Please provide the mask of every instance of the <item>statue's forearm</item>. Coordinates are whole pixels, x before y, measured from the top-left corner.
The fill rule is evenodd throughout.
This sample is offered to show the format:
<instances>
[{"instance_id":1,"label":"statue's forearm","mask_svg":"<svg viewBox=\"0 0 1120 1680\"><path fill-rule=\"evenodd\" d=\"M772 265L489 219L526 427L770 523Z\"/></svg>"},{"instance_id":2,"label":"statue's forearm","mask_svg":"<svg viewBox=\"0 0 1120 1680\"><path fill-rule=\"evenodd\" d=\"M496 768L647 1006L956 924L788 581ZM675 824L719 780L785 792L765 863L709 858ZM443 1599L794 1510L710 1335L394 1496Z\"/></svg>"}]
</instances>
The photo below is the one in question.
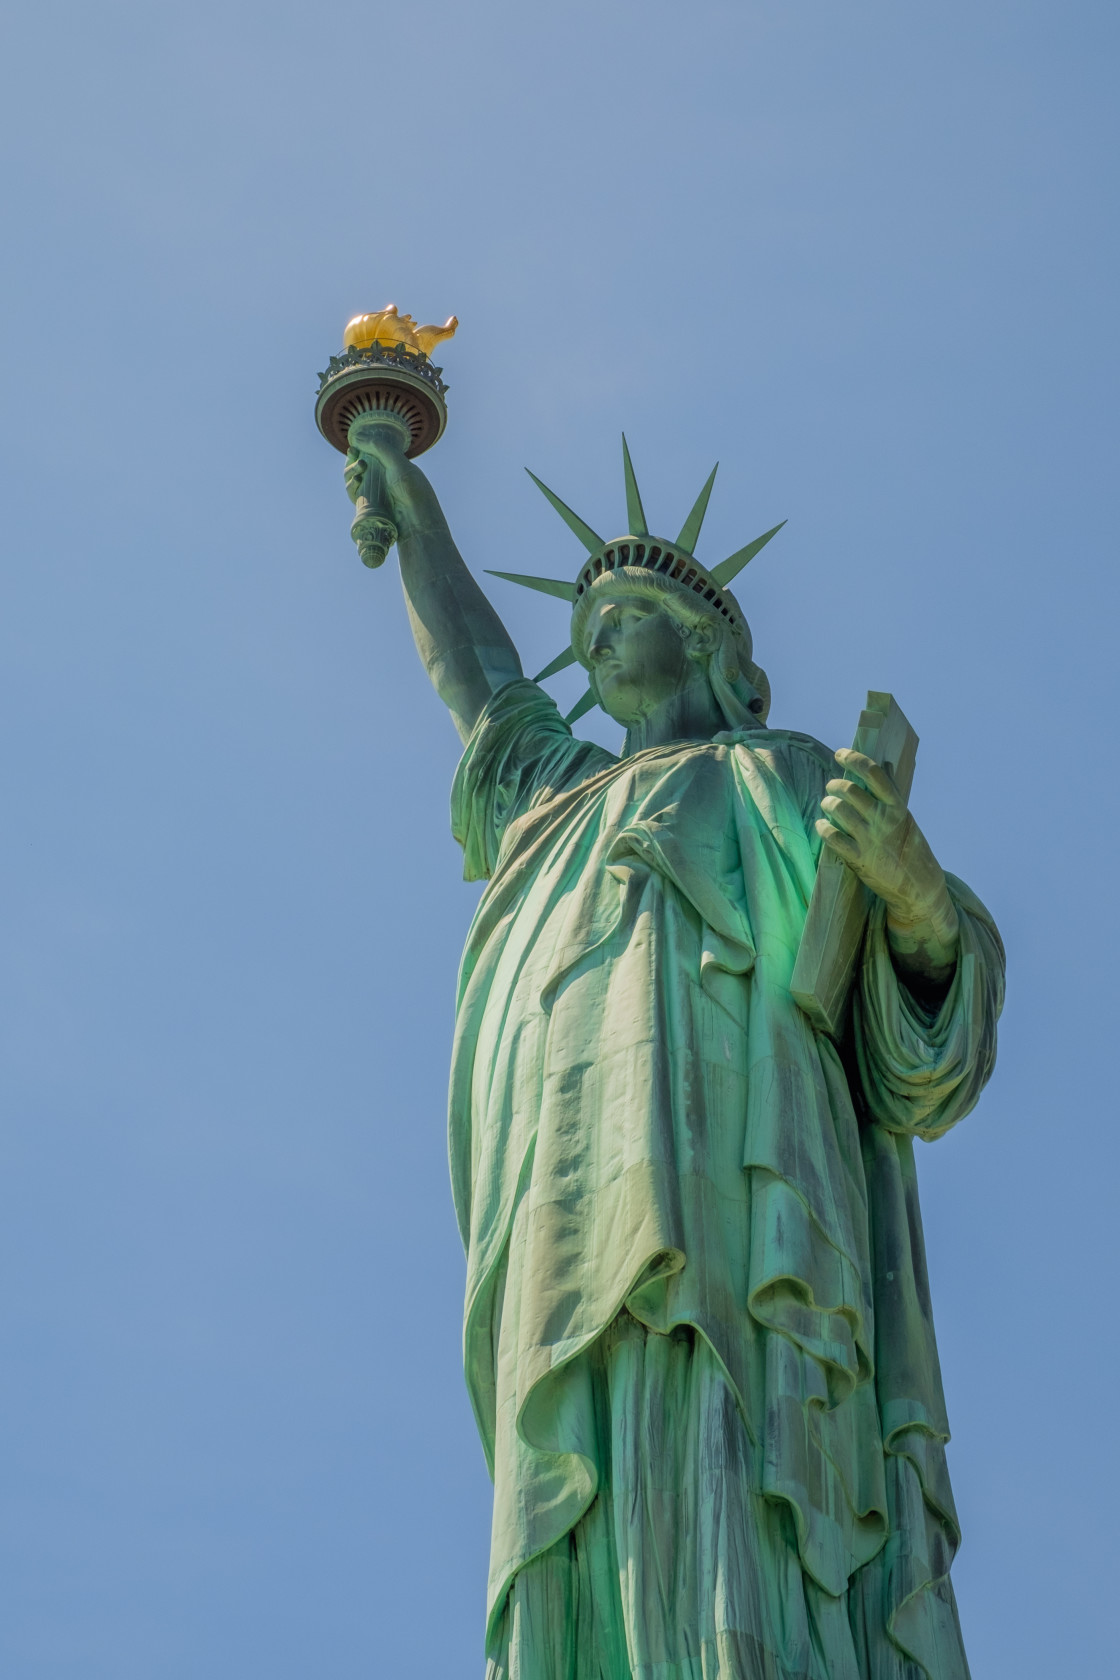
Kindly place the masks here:
<instances>
[{"instance_id":1,"label":"statue's forearm","mask_svg":"<svg viewBox=\"0 0 1120 1680\"><path fill-rule=\"evenodd\" d=\"M945 888L924 914L905 915L894 909L888 909L886 924L887 939L894 965L904 982L926 1000L937 1002L947 989L955 971L959 945L959 924L957 912Z\"/></svg>"},{"instance_id":2,"label":"statue's forearm","mask_svg":"<svg viewBox=\"0 0 1120 1680\"><path fill-rule=\"evenodd\" d=\"M400 521L398 548L406 603L417 649L436 691L448 707L461 737L465 740L494 691L523 674L519 658L505 627L467 568L455 544L434 492L418 469L411 470L406 483L396 487L394 502Z\"/></svg>"}]
</instances>

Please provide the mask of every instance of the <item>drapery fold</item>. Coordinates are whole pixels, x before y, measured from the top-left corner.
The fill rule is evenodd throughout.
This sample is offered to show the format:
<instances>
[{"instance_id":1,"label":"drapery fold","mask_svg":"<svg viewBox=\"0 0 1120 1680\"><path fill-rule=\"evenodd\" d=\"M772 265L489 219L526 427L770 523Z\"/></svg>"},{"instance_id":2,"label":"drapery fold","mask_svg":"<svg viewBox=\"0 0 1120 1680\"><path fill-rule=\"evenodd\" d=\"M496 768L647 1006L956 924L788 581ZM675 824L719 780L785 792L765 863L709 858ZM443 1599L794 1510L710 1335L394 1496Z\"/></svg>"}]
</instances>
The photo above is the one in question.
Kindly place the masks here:
<instances>
[{"instance_id":1,"label":"drapery fold","mask_svg":"<svg viewBox=\"0 0 1120 1680\"><path fill-rule=\"evenodd\" d=\"M860 1092L872 1122L864 1130L862 1151L869 1194L876 1321L876 1391L886 1459L890 1534L887 1546L858 1583L870 1641L886 1632L934 1680L968 1671L947 1666L944 1653L962 1646L948 1573L961 1537L945 1456L949 1428L940 1375L924 1247L913 1140L938 1138L973 1107L995 1063L995 1023L1002 1007L1004 952L990 914L963 882L947 877L960 923L960 952L951 988L936 1012L923 1008L899 981L890 958L882 904L873 909L853 1009L853 1045L860 1073Z\"/></svg>"}]
</instances>

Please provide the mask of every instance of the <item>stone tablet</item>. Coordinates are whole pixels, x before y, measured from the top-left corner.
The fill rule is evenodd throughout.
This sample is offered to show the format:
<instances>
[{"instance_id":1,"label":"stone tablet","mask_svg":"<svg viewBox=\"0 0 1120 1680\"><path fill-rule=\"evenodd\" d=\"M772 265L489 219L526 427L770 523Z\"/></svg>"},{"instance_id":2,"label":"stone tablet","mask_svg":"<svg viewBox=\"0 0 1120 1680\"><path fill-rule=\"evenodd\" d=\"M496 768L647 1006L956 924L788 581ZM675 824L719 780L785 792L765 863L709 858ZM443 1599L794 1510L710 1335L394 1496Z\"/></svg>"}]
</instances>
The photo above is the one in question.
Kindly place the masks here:
<instances>
[{"instance_id":1,"label":"stone tablet","mask_svg":"<svg viewBox=\"0 0 1120 1680\"><path fill-rule=\"evenodd\" d=\"M852 982L874 896L842 859L827 848L823 849L791 983L793 998L819 1029L838 1039L845 1025ZM909 799L919 739L892 694L869 690L852 748L870 757L889 771L904 802Z\"/></svg>"}]
</instances>

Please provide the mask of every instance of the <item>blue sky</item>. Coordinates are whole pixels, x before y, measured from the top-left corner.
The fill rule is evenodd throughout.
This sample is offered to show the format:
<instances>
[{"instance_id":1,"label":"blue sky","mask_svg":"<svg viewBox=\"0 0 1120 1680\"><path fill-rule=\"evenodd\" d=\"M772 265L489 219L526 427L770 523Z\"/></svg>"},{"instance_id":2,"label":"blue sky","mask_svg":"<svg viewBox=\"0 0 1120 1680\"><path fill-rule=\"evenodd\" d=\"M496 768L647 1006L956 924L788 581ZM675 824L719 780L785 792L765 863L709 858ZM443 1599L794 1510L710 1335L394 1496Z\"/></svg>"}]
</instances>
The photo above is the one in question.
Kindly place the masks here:
<instances>
[{"instance_id":1,"label":"blue sky","mask_svg":"<svg viewBox=\"0 0 1120 1680\"><path fill-rule=\"evenodd\" d=\"M739 590L774 689L773 722L848 743L867 688L893 689L922 737L913 802L941 857L993 907L1012 965L1000 1069L975 1115L919 1160L965 1543L955 1573L975 1680L1106 1674L1112 1664L1117 1470L1109 1398L1120 1371L1110 1314L1116 1274L1116 227L1116 8L1035 0L553 4L61 4L23 0L0 23L5 252L0 262L2 934L0 1028L3 1062L0 1665L7 1680L219 1680L479 1672L489 1490L459 1372L460 1255L446 1182L444 1111L455 967L478 889L463 885L446 809L458 743L414 660L393 564L369 574L351 549L340 464L311 424L315 382L351 313L393 300L422 320L462 319L441 357L451 387L449 431L427 463L469 564L569 575L580 551L521 471L528 464L602 531L624 524L619 435L626 428L653 527L674 532L715 458L722 462L700 555L712 561L788 517ZM564 641L563 608L491 580L491 594L534 670Z\"/></svg>"}]
</instances>

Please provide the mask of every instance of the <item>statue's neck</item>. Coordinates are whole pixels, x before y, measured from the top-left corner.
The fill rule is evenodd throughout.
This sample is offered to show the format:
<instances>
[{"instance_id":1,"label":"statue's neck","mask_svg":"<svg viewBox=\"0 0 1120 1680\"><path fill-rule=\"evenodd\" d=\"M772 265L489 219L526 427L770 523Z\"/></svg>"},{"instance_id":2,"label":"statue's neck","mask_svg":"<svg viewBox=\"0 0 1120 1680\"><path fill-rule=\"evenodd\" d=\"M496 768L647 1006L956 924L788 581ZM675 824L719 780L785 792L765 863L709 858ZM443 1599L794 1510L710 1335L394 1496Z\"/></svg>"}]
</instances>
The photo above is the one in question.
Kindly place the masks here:
<instances>
[{"instance_id":1,"label":"statue's neck","mask_svg":"<svg viewBox=\"0 0 1120 1680\"><path fill-rule=\"evenodd\" d=\"M679 741L707 741L727 726L705 674L684 689L668 697L628 727L622 757L628 757L642 751Z\"/></svg>"}]
</instances>

